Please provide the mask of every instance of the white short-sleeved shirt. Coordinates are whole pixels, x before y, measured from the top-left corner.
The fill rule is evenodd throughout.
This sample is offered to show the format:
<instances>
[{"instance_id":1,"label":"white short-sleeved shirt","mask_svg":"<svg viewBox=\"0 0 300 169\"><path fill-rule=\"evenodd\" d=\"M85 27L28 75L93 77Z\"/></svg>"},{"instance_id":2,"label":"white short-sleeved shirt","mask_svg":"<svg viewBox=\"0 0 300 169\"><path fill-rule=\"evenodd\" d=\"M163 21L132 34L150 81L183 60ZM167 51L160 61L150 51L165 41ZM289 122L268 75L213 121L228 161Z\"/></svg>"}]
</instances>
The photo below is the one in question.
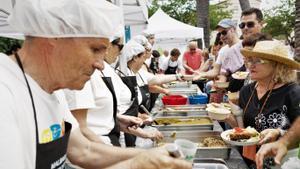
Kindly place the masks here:
<instances>
[{"instance_id":1,"label":"white short-sleeved shirt","mask_svg":"<svg viewBox=\"0 0 300 169\"><path fill-rule=\"evenodd\" d=\"M163 55L162 54L159 58L159 67L161 70L165 61L166 60L170 57L169 56L167 57Z\"/></svg>"},{"instance_id":2,"label":"white short-sleeved shirt","mask_svg":"<svg viewBox=\"0 0 300 169\"><path fill-rule=\"evenodd\" d=\"M182 63L182 62L179 58L178 60L173 62L169 57L168 59L167 59L164 61L161 69L164 71L166 71L169 66L174 67L178 66L177 69L182 70L184 70Z\"/></svg>"},{"instance_id":3,"label":"white short-sleeved shirt","mask_svg":"<svg viewBox=\"0 0 300 169\"><path fill-rule=\"evenodd\" d=\"M0 168L7 169L24 169L35 168L36 152L36 135L33 109L32 104L26 83L21 70L16 63L11 60L6 54L0 54L0 109L0 126L1 130L0 135L0 147L1 151L0 156ZM26 75L27 78L32 91L36 110L40 143L45 143L50 142L60 137L61 137L61 128L66 110L64 105L59 100L55 93L51 94L46 92L28 75Z\"/></svg>"},{"instance_id":4,"label":"white short-sleeved shirt","mask_svg":"<svg viewBox=\"0 0 300 169\"><path fill-rule=\"evenodd\" d=\"M239 68L243 66L244 62L243 56L242 55L240 51L242 47L242 41L239 41L239 42L230 47L226 48L221 48L221 52L220 52L216 61L216 64L219 64L223 70L230 70L232 73L239 69Z\"/></svg>"},{"instance_id":5,"label":"white short-sleeved shirt","mask_svg":"<svg viewBox=\"0 0 300 169\"><path fill-rule=\"evenodd\" d=\"M102 135L106 135L114 128L113 109L113 98L111 93L102 79L102 76L111 77L111 78L117 99L118 106L118 111L121 113L125 112L131 104L131 95L130 91L120 78L109 65L105 62L105 69L101 72L96 69L91 78L91 80L87 82L83 89L79 91L72 90L65 90L66 97L71 110L82 109L88 109L87 120L87 124L90 129L106 143L110 145L110 141L108 137Z\"/></svg>"}]
</instances>

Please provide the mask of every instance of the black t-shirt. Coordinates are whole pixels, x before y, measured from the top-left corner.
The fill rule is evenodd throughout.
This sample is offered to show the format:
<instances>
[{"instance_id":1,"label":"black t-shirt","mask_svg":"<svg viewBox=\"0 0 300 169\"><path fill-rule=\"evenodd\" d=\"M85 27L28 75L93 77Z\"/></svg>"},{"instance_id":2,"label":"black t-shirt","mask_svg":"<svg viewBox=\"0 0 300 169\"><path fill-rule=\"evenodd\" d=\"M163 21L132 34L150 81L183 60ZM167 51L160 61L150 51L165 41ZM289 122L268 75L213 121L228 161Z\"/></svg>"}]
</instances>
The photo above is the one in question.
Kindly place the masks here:
<instances>
[{"instance_id":1,"label":"black t-shirt","mask_svg":"<svg viewBox=\"0 0 300 169\"><path fill-rule=\"evenodd\" d=\"M265 129L272 128L280 128L285 129L289 128L294 121L300 114L300 86L294 83L284 84L282 87L273 90L269 97L261 114L261 119L258 115L261 108L267 96L270 91L268 91L259 101L256 90L249 104L248 108L244 114L244 123L245 127L250 126L255 128L256 130L261 131ZM255 90L255 83L252 83L243 87L240 92L240 98L239 100L240 106L244 111L249 98L250 98L252 91Z\"/></svg>"}]
</instances>

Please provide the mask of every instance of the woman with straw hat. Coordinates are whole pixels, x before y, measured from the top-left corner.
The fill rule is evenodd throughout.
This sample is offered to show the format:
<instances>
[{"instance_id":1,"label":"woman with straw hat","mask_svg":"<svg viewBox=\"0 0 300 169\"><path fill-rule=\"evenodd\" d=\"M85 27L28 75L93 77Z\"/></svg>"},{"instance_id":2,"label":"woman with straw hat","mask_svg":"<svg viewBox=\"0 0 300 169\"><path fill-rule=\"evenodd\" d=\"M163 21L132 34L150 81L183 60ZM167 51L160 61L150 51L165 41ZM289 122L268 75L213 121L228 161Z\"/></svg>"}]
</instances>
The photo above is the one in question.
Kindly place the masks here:
<instances>
[{"instance_id":1,"label":"woman with straw hat","mask_svg":"<svg viewBox=\"0 0 300 169\"><path fill-rule=\"evenodd\" d=\"M296 70L300 70L300 64L288 57L288 51L286 47L278 41L261 41L256 43L253 48L244 48L240 51L244 56L245 64L250 73L250 77L254 82L242 88L240 92L239 102L239 106L232 106L233 111L237 114L238 111L242 112L243 116L243 123L238 127L246 127L250 126L253 127L261 133L263 137L259 143L260 144L275 140L284 133L284 130L288 129L293 122L300 114L300 108L299 104L300 100L300 87L295 83L296 79ZM243 150L243 156L252 161L255 159L256 147L249 146ZM227 121L232 127L236 127L239 125L232 115Z\"/></svg>"}]
</instances>

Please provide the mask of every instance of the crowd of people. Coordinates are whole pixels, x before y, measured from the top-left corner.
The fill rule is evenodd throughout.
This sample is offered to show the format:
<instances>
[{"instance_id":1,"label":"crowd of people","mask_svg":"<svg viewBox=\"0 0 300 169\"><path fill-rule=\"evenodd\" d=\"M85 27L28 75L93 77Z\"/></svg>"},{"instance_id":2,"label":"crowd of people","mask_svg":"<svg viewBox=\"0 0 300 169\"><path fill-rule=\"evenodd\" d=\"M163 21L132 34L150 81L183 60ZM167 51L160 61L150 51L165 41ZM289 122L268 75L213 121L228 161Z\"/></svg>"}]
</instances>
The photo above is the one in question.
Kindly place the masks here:
<instances>
[{"instance_id":1,"label":"crowd of people","mask_svg":"<svg viewBox=\"0 0 300 169\"><path fill-rule=\"evenodd\" d=\"M31 168L43 169L62 168L84 168L139 169L143 168L154 169L192 169L192 163L171 156L165 148L142 149L136 148L137 137L157 141L162 139L163 135L155 128L146 129L145 125L151 124L153 120L148 113L153 107L159 93L170 94L163 84L175 81L193 80L203 92L209 93L211 102L221 102L226 92L239 92L238 102L229 101L233 113L242 115L244 123L238 123L235 115L228 115L224 121L228 127L253 127L262 134L260 143L261 147L253 146L244 147L241 151L249 167L268 168L270 159L265 157L275 156L275 163L279 164L287 150L298 146L300 141L299 125L300 119L300 88L296 81L296 70L300 70L300 64L289 58L288 51L284 45L261 32L263 25L263 15L259 9L251 8L242 12L241 21L238 25L231 19L222 19L216 28L218 33L215 43L208 49L200 50L196 41L190 41L185 52L175 48L170 51L165 50L161 53L152 49L155 42L155 35L148 32L136 36L124 44L122 10L109 2L94 0L87 1L79 0L64 0L64 2L41 0L23 0L16 3L7 22L15 31L24 35L25 39L21 47L14 52L0 55L0 98L0 114L1 140L0 168L26 169ZM239 71L248 71L249 75L245 81L232 78L232 74ZM215 82L229 82L229 87L225 90L215 86ZM242 30L242 38L238 38L237 29Z\"/></svg>"}]
</instances>

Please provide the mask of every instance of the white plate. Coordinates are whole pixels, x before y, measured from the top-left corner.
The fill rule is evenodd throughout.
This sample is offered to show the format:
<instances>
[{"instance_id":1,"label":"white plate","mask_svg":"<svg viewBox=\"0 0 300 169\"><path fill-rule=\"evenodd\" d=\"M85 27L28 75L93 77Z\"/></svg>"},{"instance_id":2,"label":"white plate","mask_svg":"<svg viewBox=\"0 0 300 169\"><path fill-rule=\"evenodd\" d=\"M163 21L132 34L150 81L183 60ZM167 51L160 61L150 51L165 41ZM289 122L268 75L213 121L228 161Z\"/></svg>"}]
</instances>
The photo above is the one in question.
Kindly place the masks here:
<instances>
[{"instance_id":1,"label":"white plate","mask_svg":"<svg viewBox=\"0 0 300 169\"><path fill-rule=\"evenodd\" d=\"M255 137L256 138L251 138L244 142L236 141L234 141L230 140L229 135L229 134L233 132L233 129L229 129L231 130L227 130L221 133L221 137L224 141L225 142L228 144L239 146L246 146L255 145L260 141L259 136Z\"/></svg>"},{"instance_id":2,"label":"white plate","mask_svg":"<svg viewBox=\"0 0 300 169\"><path fill-rule=\"evenodd\" d=\"M235 79L242 80L246 79L249 73L250 72L234 72L236 73L232 74L232 77ZM239 75L239 73L242 73L242 75Z\"/></svg>"}]
</instances>

